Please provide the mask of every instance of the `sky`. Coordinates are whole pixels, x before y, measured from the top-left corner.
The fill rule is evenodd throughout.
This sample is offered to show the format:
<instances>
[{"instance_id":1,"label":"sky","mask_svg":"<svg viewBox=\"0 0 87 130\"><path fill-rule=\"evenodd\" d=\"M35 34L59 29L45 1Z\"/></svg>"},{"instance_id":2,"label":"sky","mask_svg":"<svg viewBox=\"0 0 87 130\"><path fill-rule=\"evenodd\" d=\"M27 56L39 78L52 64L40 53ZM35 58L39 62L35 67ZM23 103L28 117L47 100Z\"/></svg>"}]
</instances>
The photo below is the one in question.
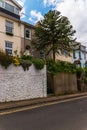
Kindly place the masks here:
<instances>
[{"instance_id":1,"label":"sky","mask_svg":"<svg viewBox=\"0 0 87 130\"><path fill-rule=\"evenodd\" d=\"M76 31L75 37L77 38L77 42L81 42L81 44L87 46L87 0L17 0L22 6L23 8L21 12L21 20L25 21L31 24L35 25L36 22L42 19L43 19L45 14L48 13L49 10L56 10L60 11L62 16L64 16L68 17L68 18L70 22L73 27L74 31L75 29Z\"/></svg>"}]
</instances>

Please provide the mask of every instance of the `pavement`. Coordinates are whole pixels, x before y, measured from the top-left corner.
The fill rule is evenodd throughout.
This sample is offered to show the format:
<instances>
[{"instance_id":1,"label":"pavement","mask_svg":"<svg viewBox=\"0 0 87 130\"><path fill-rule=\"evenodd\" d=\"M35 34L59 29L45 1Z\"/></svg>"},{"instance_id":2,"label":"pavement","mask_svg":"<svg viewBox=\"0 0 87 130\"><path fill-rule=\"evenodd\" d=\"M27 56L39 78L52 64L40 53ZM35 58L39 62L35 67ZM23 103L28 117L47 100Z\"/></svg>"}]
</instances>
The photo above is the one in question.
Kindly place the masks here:
<instances>
[{"instance_id":1,"label":"pavement","mask_svg":"<svg viewBox=\"0 0 87 130\"><path fill-rule=\"evenodd\" d=\"M31 99L27 100L19 101L8 102L0 103L0 112L3 111L4 111L16 108L16 109L19 108L25 107L29 106L27 107L31 106L30 107L35 105L46 104L44 103L49 103L57 101L61 101L66 99L70 99L74 98L87 96L87 92L82 92L84 93L80 93L65 95L57 96L51 95L47 95L49 96L45 98Z\"/></svg>"}]
</instances>

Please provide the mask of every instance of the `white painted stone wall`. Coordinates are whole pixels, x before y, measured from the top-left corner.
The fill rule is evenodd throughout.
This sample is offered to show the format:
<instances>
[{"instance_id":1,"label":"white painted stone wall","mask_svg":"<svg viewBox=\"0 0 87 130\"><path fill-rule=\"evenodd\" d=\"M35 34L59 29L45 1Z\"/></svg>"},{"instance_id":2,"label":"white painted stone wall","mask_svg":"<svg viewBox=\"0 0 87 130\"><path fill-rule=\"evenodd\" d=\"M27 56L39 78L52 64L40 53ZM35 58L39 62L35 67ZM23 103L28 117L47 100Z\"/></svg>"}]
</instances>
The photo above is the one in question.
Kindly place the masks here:
<instances>
[{"instance_id":1,"label":"white painted stone wall","mask_svg":"<svg viewBox=\"0 0 87 130\"><path fill-rule=\"evenodd\" d=\"M0 102L16 101L29 99L33 98L46 97L47 95L47 83L46 70L46 66L41 70L36 70L34 66L30 66L28 71L24 71L22 67L20 66L21 67L16 67L12 65L7 69L5 69L0 66Z\"/></svg>"}]
</instances>

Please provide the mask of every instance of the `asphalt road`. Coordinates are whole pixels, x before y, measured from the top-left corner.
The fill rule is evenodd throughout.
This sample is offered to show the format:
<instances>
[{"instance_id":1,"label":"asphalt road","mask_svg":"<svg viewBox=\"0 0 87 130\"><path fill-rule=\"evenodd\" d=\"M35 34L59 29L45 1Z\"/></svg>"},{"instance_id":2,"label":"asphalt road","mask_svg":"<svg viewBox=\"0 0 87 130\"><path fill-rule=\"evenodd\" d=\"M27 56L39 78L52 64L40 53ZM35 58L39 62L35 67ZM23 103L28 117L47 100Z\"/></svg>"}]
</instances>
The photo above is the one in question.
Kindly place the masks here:
<instances>
[{"instance_id":1,"label":"asphalt road","mask_svg":"<svg viewBox=\"0 0 87 130\"><path fill-rule=\"evenodd\" d=\"M0 130L87 130L87 98L84 98L82 99L60 103L54 105L46 106L39 108L24 111L11 114L5 115L0 116Z\"/></svg>"}]
</instances>

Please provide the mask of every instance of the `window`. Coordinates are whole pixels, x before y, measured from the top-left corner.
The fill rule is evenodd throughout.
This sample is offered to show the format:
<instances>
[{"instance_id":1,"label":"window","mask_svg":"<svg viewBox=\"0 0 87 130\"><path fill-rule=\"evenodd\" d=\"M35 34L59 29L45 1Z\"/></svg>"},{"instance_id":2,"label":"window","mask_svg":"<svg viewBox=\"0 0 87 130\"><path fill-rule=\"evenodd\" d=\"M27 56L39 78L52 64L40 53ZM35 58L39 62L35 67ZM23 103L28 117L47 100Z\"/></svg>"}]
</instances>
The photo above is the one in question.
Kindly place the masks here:
<instances>
[{"instance_id":1,"label":"window","mask_svg":"<svg viewBox=\"0 0 87 130\"><path fill-rule=\"evenodd\" d=\"M81 51L79 49L79 59L81 59Z\"/></svg>"},{"instance_id":2,"label":"window","mask_svg":"<svg viewBox=\"0 0 87 130\"><path fill-rule=\"evenodd\" d=\"M19 15L19 9L11 5L3 0L0 0L0 7L1 7L9 11L18 15Z\"/></svg>"},{"instance_id":3,"label":"window","mask_svg":"<svg viewBox=\"0 0 87 130\"><path fill-rule=\"evenodd\" d=\"M84 51L84 58L86 61L86 53Z\"/></svg>"},{"instance_id":4,"label":"window","mask_svg":"<svg viewBox=\"0 0 87 130\"><path fill-rule=\"evenodd\" d=\"M7 54L12 54L12 42L6 41L5 42L5 50Z\"/></svg>"},{"instance_id":5,"label":"window","mask_svg":"<svg viewBox=\"0 0 87 130\"><path fill-rule=\"evenodd\" d=\"M15 8L14 9L14 13L18 15L19 15L19 9Z\"/></svg>"},{"instance_id":6,"label":"window","mask_svg":"<svg viewBox=\"0 0 87 130\"><path fill-rule=\"evenodd\" d=\"M73 58L76 59L76 53L77 52L73 51Z\"/></svg>"},{"instance_id":7,"label":"window","mask_svg":"<svg viewBox=\"0 0 87 130\"><path fill-rule=\"evenodd\" d=\"M9 34L13 34L13 22L7 21L6 22L6 33Z\"/></svg>"},{"instance_id":8,"label":"window","mask_svg":"<svg viewBox=\"0 0 87 130\"><path fill-rule=\"evenodd\" d=\"M67 50L62 49L61 52L61 54L65 56L66 57L70 56L69 55L67 51Z\"/></svg>"},{"instance_id":9,"label":"window","mask_svg":"<svg viewBox=\"0 0 87 130\"><path fill-rule=\"evenodd\" d=\"M0 0L0 7L4 7L4 1L2 0Z\"/></svg>"},{"instance_id":10,"label":"window","mask_svg":"<svg viewBox=\"0 0 87 130\"><path fill-rule=\"evenodd\" d=\"M25 30L25 37L29 39L31 38L31 30L27 28Z\"/></svg>"},{"instance_id":11,"label":"window","mask_svg":"<svg viewBox=\"0 0 87 130\"><path fill-rule=\"evenodd\" d=\"M14 7L11 5L7 3L5 3L5 9L13 13L14 13Z\"/></svg>"}]
</instances>

